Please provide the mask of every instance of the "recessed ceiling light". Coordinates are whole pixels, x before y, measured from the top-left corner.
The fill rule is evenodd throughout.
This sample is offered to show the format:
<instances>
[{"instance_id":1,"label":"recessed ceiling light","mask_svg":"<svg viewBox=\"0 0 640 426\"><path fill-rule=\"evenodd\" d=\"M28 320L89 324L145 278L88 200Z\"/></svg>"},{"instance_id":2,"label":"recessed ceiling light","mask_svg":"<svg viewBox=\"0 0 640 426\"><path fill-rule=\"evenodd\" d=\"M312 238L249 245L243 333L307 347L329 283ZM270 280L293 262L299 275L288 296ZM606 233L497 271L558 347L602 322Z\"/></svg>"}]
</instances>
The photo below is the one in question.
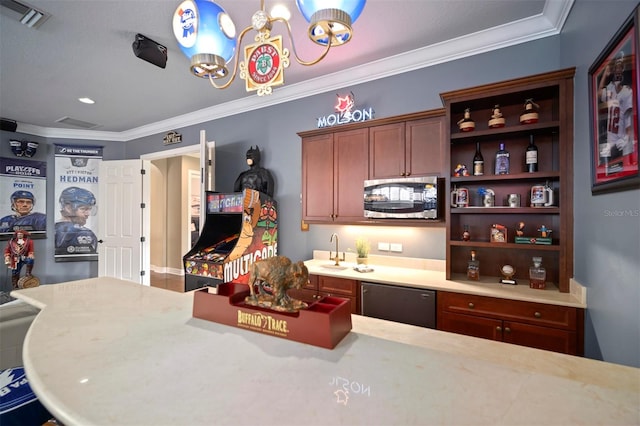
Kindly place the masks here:
<instances>
[{"instance_id":1,"label":"recessed ceiling light","mask_svg":"<svg viewBox=\"0 0 640 426\"><path fill-rule=\"evenodd\" d=\"M79 100L79 101L86 104L93 104L96 102L90 98L86 97L82 97L77 99Z\"/></svg>"}]
</instances>

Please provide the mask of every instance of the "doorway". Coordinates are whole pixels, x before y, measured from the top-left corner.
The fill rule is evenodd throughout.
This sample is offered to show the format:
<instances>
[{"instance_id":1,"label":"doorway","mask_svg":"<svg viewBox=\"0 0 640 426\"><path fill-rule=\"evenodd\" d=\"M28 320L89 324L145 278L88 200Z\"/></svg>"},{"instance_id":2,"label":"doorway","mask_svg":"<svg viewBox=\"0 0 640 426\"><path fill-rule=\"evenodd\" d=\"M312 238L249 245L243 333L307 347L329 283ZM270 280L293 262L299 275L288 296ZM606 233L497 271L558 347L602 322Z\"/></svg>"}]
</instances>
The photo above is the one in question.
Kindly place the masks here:
<instances>
[{"instance_id":1,"label":"doorway","mask_svg":"<svg viewBox=\"0 0 640 426\"><path fill-rule=\"evenodd\" d=\"M151 286L182 292L184 288L184 270L182 264L182 257L191 247L192 239L196 237L192 232L192 204L193 180L196 175L200 182L200 147L195 145L140 156L144 160L150 160L151 185L149 206L142 211L148 218L150 225L149 244L150 254L150 282Z\"/></svg>"}]
</instances>

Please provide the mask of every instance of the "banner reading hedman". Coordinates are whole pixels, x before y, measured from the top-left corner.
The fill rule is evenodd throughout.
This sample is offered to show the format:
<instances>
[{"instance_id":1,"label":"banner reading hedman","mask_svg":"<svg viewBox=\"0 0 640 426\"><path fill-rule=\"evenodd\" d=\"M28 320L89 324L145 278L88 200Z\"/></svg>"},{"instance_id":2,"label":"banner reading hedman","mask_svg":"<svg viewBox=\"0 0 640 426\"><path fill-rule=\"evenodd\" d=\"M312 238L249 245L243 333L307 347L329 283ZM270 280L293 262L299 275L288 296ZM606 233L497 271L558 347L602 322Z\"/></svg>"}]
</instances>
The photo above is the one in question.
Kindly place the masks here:
<instances>
[{"instance_id":1,"label":"banner reading hedman","mask_svg":"<svg viewBox=\"0 0 640 426\"><path fill-rule=\"evenodd\" d=\"M54 191L57 209L55 227L55 261L74 261L97 260L97 245L98 223L97 212L98 206L99 170L102 159L103 147L59 145L55 144L55 187Z\"/></svg>"}]
</instances>

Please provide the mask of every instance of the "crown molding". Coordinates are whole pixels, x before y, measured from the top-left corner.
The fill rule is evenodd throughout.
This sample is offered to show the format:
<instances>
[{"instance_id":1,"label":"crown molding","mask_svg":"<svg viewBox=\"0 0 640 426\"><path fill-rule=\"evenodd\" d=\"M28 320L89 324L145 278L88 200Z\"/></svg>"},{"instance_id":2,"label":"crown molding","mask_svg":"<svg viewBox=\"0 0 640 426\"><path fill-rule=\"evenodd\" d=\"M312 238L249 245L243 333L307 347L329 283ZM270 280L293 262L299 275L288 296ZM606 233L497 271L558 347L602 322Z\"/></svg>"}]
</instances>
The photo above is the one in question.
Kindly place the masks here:
<instances>
[{"instance_id":1,"label":"crown molding","mask_svg":"<svg viewBox=\"0 0 640 426\"><path fill-rule=\"evenodd\" d=\"M556 35L561 32L575 0L546 0L541 14L431 45L359 66L299 83L283 86L259 103L255 103L255 95L214 106L121 132L117 132L48 128L18 123L19 132L50 138L96 140L124 142L202 123L303 98L440 64Z\"/></svg>"}]
</instances>

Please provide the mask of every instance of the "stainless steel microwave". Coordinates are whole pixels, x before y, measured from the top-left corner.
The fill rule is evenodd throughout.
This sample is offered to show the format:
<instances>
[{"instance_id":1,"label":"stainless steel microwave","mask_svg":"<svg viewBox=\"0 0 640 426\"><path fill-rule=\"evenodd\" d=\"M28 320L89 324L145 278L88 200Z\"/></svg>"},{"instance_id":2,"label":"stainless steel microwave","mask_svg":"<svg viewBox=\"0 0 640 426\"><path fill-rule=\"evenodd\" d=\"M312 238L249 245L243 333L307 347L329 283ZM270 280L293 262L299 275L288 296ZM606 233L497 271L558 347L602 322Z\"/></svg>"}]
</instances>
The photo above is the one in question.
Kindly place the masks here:
<instances>
[{"instance_id":1,"label":"stainless steel microwave","mask_svg":"<svg viewBox=\"0 0 640 426\"><path fill-rule=\"evenodd\" d=\"M427 177L409 177L401 178L368 180L364 181L364 213L367 218L427 219L439 219L439 193L437 176L429 176Z\"/></svg>"}]
</instances>

